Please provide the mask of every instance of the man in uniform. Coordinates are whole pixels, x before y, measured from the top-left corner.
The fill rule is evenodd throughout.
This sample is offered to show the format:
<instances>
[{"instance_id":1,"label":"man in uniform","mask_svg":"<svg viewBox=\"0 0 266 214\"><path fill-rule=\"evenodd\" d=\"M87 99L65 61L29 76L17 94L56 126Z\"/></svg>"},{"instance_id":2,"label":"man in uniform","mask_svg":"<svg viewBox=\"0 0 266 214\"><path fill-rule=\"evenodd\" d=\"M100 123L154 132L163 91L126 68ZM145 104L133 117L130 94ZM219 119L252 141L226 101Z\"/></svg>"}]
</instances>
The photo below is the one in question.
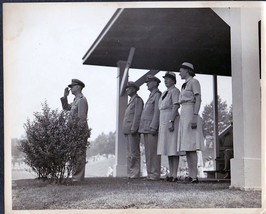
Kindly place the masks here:
<instances>
[{"instance_id":1,"label":"man in uniform","mask_svg":"<svg viewBox=\"0 0 266 214\"><path fill-rule=\"evenodd\" d=\"M70 111L70 115L69 122L73 121L78 120L78 124L85 124L87 131L88 131L87 117L88 109L88 105L87 100L83 94L82 95L82 90L85 86L85 84L81 81L77 79L72 79L71 85L70 83L66 89L65 87L64 96L61 98L62 108L67 111ZM77 159L77 163L74 167L72 179L72 181L76 182L77 181L82 181L84 178L85 173L86 155L86 147L84 147L85 150L81 152L83 153ZM69 90L75 96L74 101L70 104L68 104L68 100L67 97L69 94ZM88 139L84 139L85 144L87 140Z\"/></svg>"},{"instance_id":2,"label":"man in uniform","mask_svg":"<svg viewBox=\"0 0 266 214\"><path fill-rule=\"evenodd\" d=\"M158 104L161 94L158 88L161 81L156 77L152 75L148 75L146 81L148 89L151 93L146 103L143 111L141 116L139 132L143 135L144 144L145 148L146 166L147 170L147 180L160 180L161 160L161 156L157 154L158 131L159 125L159 109Z\"/></svg>"},{"instance_id":3,"label":"man in uniform","mask_svg":"<svg viewBox=\"0 0 266 214\"><path fill-rule=\"evenodd\" d=\"M140 120L141 115L143 107L143 101L137 94L137 90L138 92L139 88L134 82L130 81L129 81L126 87L126 91L127 93L130 98L130 100L125 111L125 113L123 121L123 132L125 136L127 145L127 170L128 178L139 178L140 174L140 136L138 132Z\"/></svg>"}]
</instances>

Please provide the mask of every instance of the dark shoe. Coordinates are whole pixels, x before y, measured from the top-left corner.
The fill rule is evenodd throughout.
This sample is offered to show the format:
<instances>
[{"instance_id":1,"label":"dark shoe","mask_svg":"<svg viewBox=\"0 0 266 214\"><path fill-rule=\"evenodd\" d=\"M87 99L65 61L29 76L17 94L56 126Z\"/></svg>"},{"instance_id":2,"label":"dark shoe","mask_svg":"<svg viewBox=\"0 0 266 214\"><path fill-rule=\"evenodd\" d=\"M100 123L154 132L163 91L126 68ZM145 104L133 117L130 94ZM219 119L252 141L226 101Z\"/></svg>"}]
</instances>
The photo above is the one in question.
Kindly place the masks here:
<instances>
[{"instance_id":1,"label":"dark shoe","mask_svg":"<svg viewBox=\"0 0 266 214\"><path fill-rule=\"evenodd\" d=\"M131 176L133 177L129 177L129 179L139 179L141 177L135 176Z\"/></svg>"},{"instance_id":2,"label":"dark shoe","mask_svg":"<svg viewBox=\"0 0 266 214\"><path fill-rule=\"evenodd\" d=\"M157 178L153 178L151 177L146 180L151 181L159 181L161 179Z\"/></svg>"},{"instance_id":3,"label":"dark shoe","mask_svg":"<svg viewBox=\"0 0 266 214\"><path fill-rule=\"evenodd\" d=\"M198 181L199 183L198 178L193 178L195 179L192 179L190 183L198 183Z\"/></svg>"},{"instance_id":4,"label":"dark shoe","mask_svg":"<svg viewBox=\"0 0 266 214\"><path fill-rule=\"evenodd\" d=\"M176 178L174 178L173 177L172 182L177 182L178 180L177 176Z\"/></svg>"},{"instance_id":5,"label":"dark shoe","mask_svg":"<svg viewBox=\"0 0 266 214\"><path fill-rule=\"evenodd\" d=\"M186 176L185 181L186 184L191 183L198 183L199 182L197 177L195 178L187 177Z\"/></svg>"},{"instance_id":6,"label":"dark shoe","mask_svg":"<svg viewBox=\"0 0 266 214\"><path fill-rule=\"evenodd\" d=\"M174 177L169 177L167 176L165 180L168 182L172 182L173 178Z\"/></svg>"},{"instance_id":7,"label":"dark shoe","mask_svg":"<svg viewBox=\"0 0 266 214\"><path fill-rule=\"evenodd\" d=\"M135 176L131 177L127 177L127 180L135 180L140 178L138 177L133 177Z\"/></svg>"},{"instance_id":8,"label":"dark shoe","mask_svg":"<svg viewBox=\"0 0 266 214\"><path fill-rule=\"evenodd\" d=\"M184 182L186 183L190 183L193 179L190 177L185 177Z\"/></svg>"}]
</instances>

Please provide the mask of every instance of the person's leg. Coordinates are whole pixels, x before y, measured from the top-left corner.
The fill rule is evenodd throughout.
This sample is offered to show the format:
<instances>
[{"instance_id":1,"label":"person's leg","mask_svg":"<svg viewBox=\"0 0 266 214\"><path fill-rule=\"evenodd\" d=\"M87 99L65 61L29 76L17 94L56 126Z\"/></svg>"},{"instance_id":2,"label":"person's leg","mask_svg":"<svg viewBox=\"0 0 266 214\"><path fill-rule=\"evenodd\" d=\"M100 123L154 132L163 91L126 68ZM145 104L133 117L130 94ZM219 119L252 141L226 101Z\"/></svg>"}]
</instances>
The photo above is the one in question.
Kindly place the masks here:
<instances>
[{"instance_id":1,"label":"person's leg","mask_svg":"<svg viewBox=\"0 0 266 214\"><path fill-rule=\"evenodd\" d=\"M84 150L81 155L77 158L77 163L74 168L73 173L72 180L75 181L80 181L84 180L85 174L86 157L86 150Z\"/></svg>"},{"instance_id":2,"label":"person's leg","mask_svg":"<svg viewBox=\"0 0 266 214\"><path fill-rule=\"evenodd\" d=\"M130 138L129 136L131 135L125 135L126 142L127 148L127 158L126 156L127 160L127 177L129 178L131 175L131 167L132 163L130 162L132 162L131 157L131 145Z\"/></svg>"},{"instance_id":3,"label":"person's leg","mask_svg":"<svg viewBox=\"0 0 266 214\"><path fill-rule=\"evenodd\" d=\"M135 134L137 135L129 135L131 146L131 166L130 164L131 173L130 177L133 178L139 178L140 174L140 142L140 138L139 134Z\"/></svg>"},{"instance_id":4,"label":"person's leg","mask_svg":"<svg viewBox=\"0 0 266 214\"><path fill-rule=\"evenodd\" d=\"M143 138L145 149L145 154L146 166L147 174L147 178L150 178L151 170L151 161L150 157L151 153L149 146L149 143L148 134L143 134Z\"/></svg>"},{"instance_id":5,"label":"person's leg","mask_svg":"<svg viewBox=\"0 0 266 214\"><path fill-rule=\"evenodd\" d=\"M197 155L196 151L188 151L187 153L186 151L187 159L189 173L189 177L193 178L191 179L196 179L197 177Z\"/></svg>"},{"instance_id":6,"label":"person's leg","mask_svg":"<svg viewBox=\"0 0 266 214\"><path fill-rule=\"evenodd\" d=\"M172 156L173 162L173 173L172 174L174 182L175 181L177 180L177 175L179 163L179 156Z\"/></svg>"},{"instance_id":7,"label":"person's leg","mask_svg":"<svg viewBox=\"0 0 266 214\"><path fill-rule=\"evenodd\" d=\"M169 170L169 176L168 177L172 179L173 177L173 173L172 175L173 171L173 161L172 156L168 156Z\"/></svg>"},{"instance_id":8,"label":"person's leg","mask_svg":"<svg viewBox=\"0 0 266 214\"><path fill-rule=\"evenodd\" d=\"M147 139L148 137L147 143L148 145L146 146L150 149L148 149L149 163L149 175L150 179L156 179L154 180L160 179L161 167L161 156L159 155L157 155L157 147L158 135L147 134Z\"/></svg>"}]
</instances>

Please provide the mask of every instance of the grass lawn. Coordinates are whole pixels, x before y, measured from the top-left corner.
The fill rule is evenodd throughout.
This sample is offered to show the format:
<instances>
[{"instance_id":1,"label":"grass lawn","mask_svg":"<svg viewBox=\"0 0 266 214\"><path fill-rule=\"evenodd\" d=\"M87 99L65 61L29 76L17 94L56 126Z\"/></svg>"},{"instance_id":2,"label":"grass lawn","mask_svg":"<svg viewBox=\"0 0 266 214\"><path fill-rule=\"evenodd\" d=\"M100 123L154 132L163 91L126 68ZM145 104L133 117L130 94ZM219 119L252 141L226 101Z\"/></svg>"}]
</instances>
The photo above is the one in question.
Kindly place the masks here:
<instances>
[{"instance_id":1,"label":"grass lawn","mask_svg":"<svg viewBox=\"0 0 266 214\"><path fill-rule=\"evenodd\" d=\"M115 160L115 159L116 158L112 157L108 159L99 160L94 162L92 161L91 161L87 164L86 165L85 173L85 177L106 177L106 176L108 170L108 166L113 167ZM13 167L12 170L12 180L29 179L33 179L37 177L37 174L33 172L28 172L31 171L30 167L23 163L22 162L21 166L16 165L16 167Z\"/></svg>"},{"instance_id":2,"label":"grass lawn","mask_svg":"<svg viewBox=\"0 0 266 214\"><path fill-rule=\"evenodd\" d=\"M221 183L213 182L201 182L197 184L171 183L163 181L147 181L140 179L128 180L124 178L94 178L87 178L81 183L65 185L59 185L51 184L35 179L26 179L13 181L12 195L13 205L13 210L31 210L54 209L127 209L131 208L135 209L158 208L239 208L261 208L261 191L245 191L229 189L230 183L228 182Z\"/></svg>"}]
</instances>

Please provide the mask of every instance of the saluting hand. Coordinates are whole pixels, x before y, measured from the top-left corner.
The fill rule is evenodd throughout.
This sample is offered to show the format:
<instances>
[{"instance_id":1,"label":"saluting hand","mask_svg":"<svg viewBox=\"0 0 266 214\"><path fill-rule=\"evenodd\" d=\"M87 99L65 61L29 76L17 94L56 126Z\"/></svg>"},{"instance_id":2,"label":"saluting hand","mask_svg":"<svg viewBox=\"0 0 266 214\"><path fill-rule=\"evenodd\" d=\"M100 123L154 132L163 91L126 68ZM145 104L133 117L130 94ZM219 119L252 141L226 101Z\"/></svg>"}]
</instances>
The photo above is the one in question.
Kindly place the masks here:
<instances>
[{"instance_id":1,"label":"saluting hand","mask_svg":"<svg viewBox=\"0 0 266 214\"><path fill-rule=\"evenodd\" d=\"M67 86L64 91L64 97L67 97L69 94L69 88Z\"/></svg>"}]
</instances>

